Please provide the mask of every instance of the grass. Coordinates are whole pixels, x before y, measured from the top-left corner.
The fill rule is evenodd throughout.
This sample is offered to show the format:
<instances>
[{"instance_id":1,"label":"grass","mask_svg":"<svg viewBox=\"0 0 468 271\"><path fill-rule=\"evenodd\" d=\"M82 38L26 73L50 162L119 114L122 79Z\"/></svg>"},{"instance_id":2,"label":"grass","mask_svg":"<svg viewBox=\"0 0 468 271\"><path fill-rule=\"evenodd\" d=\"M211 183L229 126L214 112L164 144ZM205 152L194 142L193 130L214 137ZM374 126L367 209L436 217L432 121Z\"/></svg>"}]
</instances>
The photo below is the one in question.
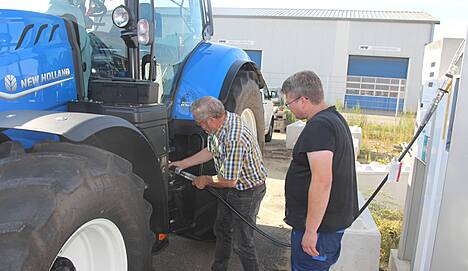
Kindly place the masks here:
<instances>
[{"instance_id":1,"label":"grass","mask_svg":"<svg viewBox=\"0 0 468 271\"><path fill-rule=\"evenodd\" d=\"M374 202L368 206L381 235L380 260L380 268L383 270L388 270L388 263L391 249L398 248L399 241L401 233L403 214L402 212L396 209L390 207L384 203L378 202Z\"/></svg>"},{"instance_id":2,"label":"grass","mask_svg":"<svg viewBox=\"0 0 468 271\"><path fill-rule=\"evenodd\" d=\"M375 161L386 164L390 162L393 157L397 157L402 150L401 143L408 142L410 141L413 135L415 127L415 115L406 113L397 117L393 123L374 123L364 114L358 108L353 111L348 110L344 111L349 125L352 126L356 125L362 127L362 139L360 153L357 160L362 163L368 163Z\"/></svg>"},{"instance_id":3,"label":"grass","mask_svg":"<svg viewBox=\"0 0 468 271\"><path fill-rule=\"evenodd\" d=\"M346 109L337 102L336 109L344 114L349 125L352 126L356 125L362 127L362 140L360 150L360 154L357 160L361 163L368 163L375 161L385 164L389 163L393 157L398 157L402 150L401 143L408 142L413 135L415 126L415 114L407 113L403 113L398 116L393 123L375 123L375 121L369 119L369 117L358 107L351 109ZM286 115L287 123L292 123L296 121L296 119L292 113L287 109L285 113Z\"/></svg>"},{"instance_id":4,"label":"grass","mask_svg":"<svg viewBox=\"0 0 468 271\"><path fill-rule=\"evenodd\" d=\"M360 156L358 157L358 161L363 162L367 162L375 161L383 163L388 163L394 157L398 157L402 149L400 144L404 142L409 142L414 132L414 118L403 117L398 120L398 124L366 124L361 126L363 133L363 139ZM351 120L349 125L355 125Z\"/></svg>"}]
</instances>

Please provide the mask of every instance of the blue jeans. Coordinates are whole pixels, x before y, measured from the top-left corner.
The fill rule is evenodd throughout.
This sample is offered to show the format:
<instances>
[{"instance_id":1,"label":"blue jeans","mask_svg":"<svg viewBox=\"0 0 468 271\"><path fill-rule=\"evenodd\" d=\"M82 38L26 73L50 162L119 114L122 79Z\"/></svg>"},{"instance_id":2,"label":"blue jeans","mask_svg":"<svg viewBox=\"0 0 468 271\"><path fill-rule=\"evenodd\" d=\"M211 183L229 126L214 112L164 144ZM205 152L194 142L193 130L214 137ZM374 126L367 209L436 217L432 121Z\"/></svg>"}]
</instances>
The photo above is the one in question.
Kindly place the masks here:
<instances>
[{"instance_id":1,"label":"blue jeans","mask_svg":"<svg viewBox=\"0 0 468 271\"><path fill-rule=\"evenodd\" d=\"M331 266L338 260L340 254L343 231L341 231L334 233L318 233L318 238L316 248L319 253L319 256L311 256L305 252L304 252L301 244L304 233L304 231L293 229L291 233L291 271L328 271Z\"/></svg>"},{"instance_id":2,"label":"blue jeans","mask_svg":"<svg viewBox=\"0 0 468 271\"><path fill-rule=\"evenodd\" d=\"M232 250L239 256L244 271L257 271L261 269L258 262L253 237L253 230L227 207L222 203L218 201L218 208L216 221L214 227L214 232L216 236L216 241L215 258L212 267L212 271L227 271ZM243 191L233 189L218 189L223 198L227 200L233 207L247 218L251 223L255 224L257 215L259 210L260 204L266 192L266 186L263 184L256 187Z\"/></svg>"}]
</instances>

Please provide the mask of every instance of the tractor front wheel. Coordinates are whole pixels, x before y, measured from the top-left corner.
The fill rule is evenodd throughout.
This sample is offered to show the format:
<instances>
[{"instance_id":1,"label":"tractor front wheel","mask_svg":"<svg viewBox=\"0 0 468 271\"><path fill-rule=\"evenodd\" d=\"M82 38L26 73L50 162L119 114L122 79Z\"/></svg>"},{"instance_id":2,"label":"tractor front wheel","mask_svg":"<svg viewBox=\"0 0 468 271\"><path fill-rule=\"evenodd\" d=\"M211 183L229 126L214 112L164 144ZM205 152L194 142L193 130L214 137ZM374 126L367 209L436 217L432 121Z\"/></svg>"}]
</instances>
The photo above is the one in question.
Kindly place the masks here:
<instances>
[{"instance_id":1,"label":"tractor front wheel","mask_svg":"<svg viewBox=\"0 0 468 271\"><path fill-rule=\"evenodd\" d=\"M89 271L102 270L136 270L141 271L152 270L151 248L155 235L150 231L149 222L152 208L143 198L145 183L132 172L132 167L129 162L114 154L91 146L65 143L45 143L36 145L27 153L15 142L0 143L0 270L85 270Z\"/></svg>"},{"instance_id":2,"label":"tractor front wheel","mask_svg":"<svg viewBox=\"0 0 468 271\"><path fill-rule=\"evenodd\" d=\"M259 143L261 150L263 150L265 137L264 132L265 128L264 119L264 111L262 101L262 95L258 83L258 76L254 71L240 70L233 82L233 84L229 93L228 99L225 105L227 110L239 114L247 125Z\"/></svg>"}]
</instances>

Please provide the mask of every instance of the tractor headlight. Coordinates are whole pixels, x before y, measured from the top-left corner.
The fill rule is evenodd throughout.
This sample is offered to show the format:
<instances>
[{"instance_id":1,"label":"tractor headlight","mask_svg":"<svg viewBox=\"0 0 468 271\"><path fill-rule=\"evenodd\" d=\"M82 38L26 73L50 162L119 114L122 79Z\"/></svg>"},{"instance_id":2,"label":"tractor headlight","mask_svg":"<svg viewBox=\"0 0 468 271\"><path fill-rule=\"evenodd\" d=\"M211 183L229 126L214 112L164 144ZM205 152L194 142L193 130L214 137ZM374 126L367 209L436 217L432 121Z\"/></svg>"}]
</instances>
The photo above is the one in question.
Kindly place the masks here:
<instances>
[{"instance_id":1,"label":"tractor headlight","mask_svg":"<svg viewBox=\"0 0 468 271\"><path fill-rule=\"evenodd\" d=\"M130 21L130 14L129 10L124 6L122 5L115 8L112 14L112 18L114 25L115 25L120 28L124 28L128 26Z\"/></svg>"},{"instance_id":2,"label":"tractor headlight","mask_svg":"<svg viewBox=\"0 0 468 271\"><path fill-rule=\"evenodd\" d=\"M150 25L148 21L144 19L140 19L138 22L137 29L138 42L141 44L146 45L150 44L151 40L150 29Z\"/></svg>"}]
</instances>

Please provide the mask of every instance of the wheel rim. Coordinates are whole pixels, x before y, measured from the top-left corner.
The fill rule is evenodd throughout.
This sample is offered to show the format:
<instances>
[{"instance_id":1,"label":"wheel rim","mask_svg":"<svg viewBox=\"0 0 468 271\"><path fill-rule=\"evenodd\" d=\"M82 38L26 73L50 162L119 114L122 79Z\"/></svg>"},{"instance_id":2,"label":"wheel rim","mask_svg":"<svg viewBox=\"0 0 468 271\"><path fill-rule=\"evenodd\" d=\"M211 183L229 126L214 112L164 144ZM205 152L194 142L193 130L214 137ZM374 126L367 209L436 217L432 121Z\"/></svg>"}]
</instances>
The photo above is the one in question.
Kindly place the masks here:
<instances>
[{"instance_id":1,"label":"wheel rim","mask_svg":"<svg viewBox=\"0 0 468 271\"><path fill-rule=\"evenodd\" d=\"M253 134L256 139L257 137L257 128L256 123L255 116L252 110L248 108L244 109L241 115L242 120L244 121L250 130Z\"/></svg>"},{"instance_id":2,"label":"wheel rim","mask_svg":"<svg viewBox=\"0 0 468 271\"><path fill-rule=\"evenodd\" d=\"M127 255L124 240L120 231L114 223L107 219L99 218L88 222L75 231L62 247L57 257L65 258L71 261L77 270L86 270L90 271L101 270L106 270L127 271Z\"/></svg>"}]
</instances>

